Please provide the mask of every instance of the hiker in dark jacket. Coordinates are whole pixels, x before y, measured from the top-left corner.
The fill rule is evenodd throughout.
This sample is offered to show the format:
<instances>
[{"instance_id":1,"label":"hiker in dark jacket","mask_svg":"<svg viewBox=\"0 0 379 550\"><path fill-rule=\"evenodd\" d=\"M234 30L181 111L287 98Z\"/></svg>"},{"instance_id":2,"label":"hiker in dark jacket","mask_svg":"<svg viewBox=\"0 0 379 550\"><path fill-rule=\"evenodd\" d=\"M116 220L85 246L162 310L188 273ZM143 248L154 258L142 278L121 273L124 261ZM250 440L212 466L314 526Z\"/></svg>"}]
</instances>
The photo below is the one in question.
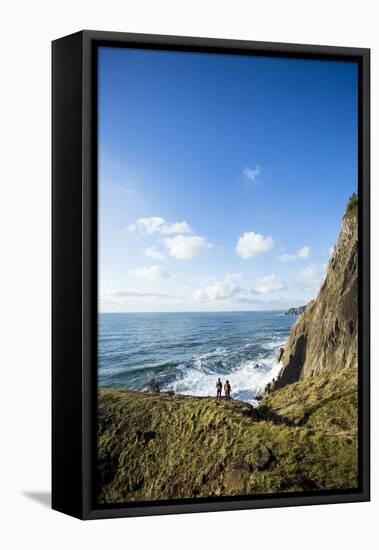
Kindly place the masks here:
<instances>
[{"instance_id":1,"label":"hiker in dark jacket","mask_svg":"<svg viewBox=\"0 0 379 550\"><path fill-rule=\"evenodd\" d=\"M230 400L231 386L228 380L227 379L224 386L225 398L226 400Z\"/></svg>"},{"instance_id":2,"label":"hiker in dark jacket","mask_svg":"<svg viewBox=\"0 0 379 550\"><path fill-rule=\"evenodd\" d=\"M149 381L149 388L150 392L158 394L159 392L160 394L160 388L158 383L155 378L154 378Z\"/></svg>"},{"instance_id":3,"label":"hiker in dark jacket","mask_svg":"<svg viewBox=\"0 0 379 550\"><path fill-rule=\"evenodd\" d=\"M216 400L221 400L222 387L222 383L219 377L218 380L216 384L217 394Z\"/></svg>"}]
</instances>

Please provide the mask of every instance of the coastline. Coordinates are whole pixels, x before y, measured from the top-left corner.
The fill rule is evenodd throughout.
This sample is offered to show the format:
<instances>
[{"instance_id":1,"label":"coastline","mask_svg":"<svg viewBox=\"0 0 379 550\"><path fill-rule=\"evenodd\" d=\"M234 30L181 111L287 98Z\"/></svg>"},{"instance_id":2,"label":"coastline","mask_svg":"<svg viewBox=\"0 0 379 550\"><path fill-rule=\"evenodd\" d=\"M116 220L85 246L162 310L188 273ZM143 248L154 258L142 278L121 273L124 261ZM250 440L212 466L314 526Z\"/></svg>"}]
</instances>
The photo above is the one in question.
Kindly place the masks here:
<instances>
[{"instance_id":1,"label":"coastline","mask_svg":"<svg viewBox=\"0 0 379 550\"><path fill-rule=\"evenodd\" d=\"M141 390L148 389L150 380L155 379L162 391L173 391L178 394L199 396L214 395L216 379L220 376L223 381L230 379L233 397L253 403L256 395L261 394L266 386L280 372L277 358L279 350L287 341L295 319L284 315L282 311L269 312L258 312L181 314L109 314L102 318L99 339L99 387L117 387Z\"/></svg>"},{"instance_id":2,"label":"coastline","mask_svg":"<svg viewBox=\"0 0 379 550\"><path fill-rule=\"evenodd\" d=\"M284 348L273 358L274 349L278 349L278 333L273 330L281 325L271 319L260 342L271 379L258 405L254 406L237 393L237 399L219 401L214 397L185 395L185 386L178 387L183 391L168 393L151 393L114 389L100 389L98 396L98 502L104 503L244 495L354 489L358 483L358 371L357 348L357 198L354 194L349 201L338 241L329 262L326 277L315 300L309 302L293 325ZM250 341L261 336L262 324L239 335L235 324L229 320L228 329L222 333L233 349L232 327L239 337L233 350L235 357L222 348L204 350L202 358L212 360L184 364L185 371L194 369L194 384L208 371L211 391L215 389L215 377L230 378L233 390L236 363L241 368L241 357L238 353L246 340ZM203 342L210 336L214 348L214 317L207 331L202 329ZM252 369L244 382L252 389ZM192 337L185 330L182 335L184 343ZM257 347L250 356L253 361L257 356Z\"/></svg>"}]
</instances>

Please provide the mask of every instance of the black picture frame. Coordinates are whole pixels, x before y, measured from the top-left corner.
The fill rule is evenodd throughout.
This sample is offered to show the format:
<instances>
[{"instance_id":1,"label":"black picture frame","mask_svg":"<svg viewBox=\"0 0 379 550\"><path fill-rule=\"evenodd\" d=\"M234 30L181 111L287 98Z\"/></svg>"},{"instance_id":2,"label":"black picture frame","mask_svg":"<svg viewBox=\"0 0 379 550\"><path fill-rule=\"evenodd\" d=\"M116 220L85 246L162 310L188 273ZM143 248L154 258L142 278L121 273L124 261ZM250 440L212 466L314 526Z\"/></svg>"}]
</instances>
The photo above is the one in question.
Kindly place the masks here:
<instances>
[{"instance_id":1,"label":"black picture frame","mask_svg":"<svg viewBox=\"0 0 379 550\"><path fill-rule=\"evenodd\" d=\"M94 31L85 30L52 42L52 156L53 160L52 175L53 246L52 257L52 508L81 519L89 519L293 506L366 501L370 500L370 50L361 48L307 45ZM332 59L342 61L357 61L359 69L359 137L358 141L359 195L359 458L360 484L357 490L236 497L189 501L178 500L143 504L96 506L94 498L94 460L96 449L97 335L97 108L96 94L97 74L96 51L102 45L151 49L205 52L312 59Z\"/></svg>"}]
</instances>

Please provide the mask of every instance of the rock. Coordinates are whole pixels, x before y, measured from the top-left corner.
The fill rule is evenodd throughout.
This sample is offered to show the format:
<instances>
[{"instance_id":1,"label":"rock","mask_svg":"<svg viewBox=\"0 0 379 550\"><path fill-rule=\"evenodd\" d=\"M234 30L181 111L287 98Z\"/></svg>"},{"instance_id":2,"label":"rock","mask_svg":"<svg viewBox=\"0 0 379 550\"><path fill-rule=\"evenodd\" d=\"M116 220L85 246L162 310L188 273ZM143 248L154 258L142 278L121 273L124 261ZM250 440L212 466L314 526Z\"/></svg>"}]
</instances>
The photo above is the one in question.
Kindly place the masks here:
<instances>
[{"instance_id":1,"label":"rock","mask_svg":"<svg viewBox=\"0 0 379 550\"><path fill-rule=\"evenodd\" d=\"M246 491L250 477L251 471L251 467L247 462L243 461L238 461L227 465L225 472L223 481L226 491L242 494Z\"/></svg>"},{"instance_id":2,"label":"rock","mask_svg":"<svg viewBox=\"0 0 379 550\"><path fill-rule=\"evenodd\" d=\"M271 391L303 379L327 372L335 372L345 368L357 366L358 356L357 344L358 298L358 232L357 207L347 211L343 219L340 235L329 263L325 280L321 287L316 299L308 303L305 310L295 323L291 331L289 339L281 356L283 366L274 384L268 385L267 391Z\"/></svg>"},{"instance_id":3,"label":"rock","mask_svg":"<svg viewBox=\"0 0 379 550\"><path fill-rule=\"evenodd\" d=\"M178 483L174 483L166 488L168 496L169 499L178 498L180 495L180 487ZM199 488L194 486L193 490L193 494L196 495L199 493Z\"/></svg>"},{"instance_id":4,"label":"rock","mask_svg":"<svg viewBox=\"0 0 379 550\"><path fill-rule=\"evenodd\" d=\"M255 447L245 456L245 460L249 463L252 470L264 470L268 468L272 464L276 461L275 457L271 449L261 443Z\"/></svg>"},{"instance_id":5,"label":"rock","mask_svg":"<svg viewBox=\"0 0 379 550\"><path fill-rule=\"evenodd\" d=\"M276 382L277 381L273 378L271 382L268 383L265 387L265 393L269 393L273 391L275 388Z\"/></svg>"},{"instance_id":6,"label":"rock","mask_svg":"<svg viewBox=\"0 0 379 550\"><path fill-rule=\"evenodd\" d=\"M284 347L281 347L278 354L277 360L278 364L281 360L283 356L284 351Z\"/></svg>"}]
</instances>

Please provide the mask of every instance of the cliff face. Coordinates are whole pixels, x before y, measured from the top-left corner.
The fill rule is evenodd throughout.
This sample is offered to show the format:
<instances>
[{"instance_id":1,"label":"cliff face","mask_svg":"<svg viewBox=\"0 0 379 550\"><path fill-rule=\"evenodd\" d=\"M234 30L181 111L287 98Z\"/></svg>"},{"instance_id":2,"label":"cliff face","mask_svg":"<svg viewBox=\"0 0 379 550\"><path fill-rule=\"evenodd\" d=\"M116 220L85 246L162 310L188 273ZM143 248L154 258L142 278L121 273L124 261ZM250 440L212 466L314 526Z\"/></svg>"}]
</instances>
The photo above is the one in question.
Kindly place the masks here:
<instances>
[{"instance_id":1,"label":"cliff face","mask_svg":"<svg viewBox=\"0 0 379 550\"><path fill-rule=\"evenodd\" d=\"M268 390L276 389L306 378L328 372L336 372L344 368L357 366L358 294L358 224L357 205L353 205L346 213L343 219L341 232L328 266L326 278L320 290L316 299L309 302L304 312L297 320L292 330L282 356L283 366L276 381L271 384Z\"/></svg>"}]
</instances>

